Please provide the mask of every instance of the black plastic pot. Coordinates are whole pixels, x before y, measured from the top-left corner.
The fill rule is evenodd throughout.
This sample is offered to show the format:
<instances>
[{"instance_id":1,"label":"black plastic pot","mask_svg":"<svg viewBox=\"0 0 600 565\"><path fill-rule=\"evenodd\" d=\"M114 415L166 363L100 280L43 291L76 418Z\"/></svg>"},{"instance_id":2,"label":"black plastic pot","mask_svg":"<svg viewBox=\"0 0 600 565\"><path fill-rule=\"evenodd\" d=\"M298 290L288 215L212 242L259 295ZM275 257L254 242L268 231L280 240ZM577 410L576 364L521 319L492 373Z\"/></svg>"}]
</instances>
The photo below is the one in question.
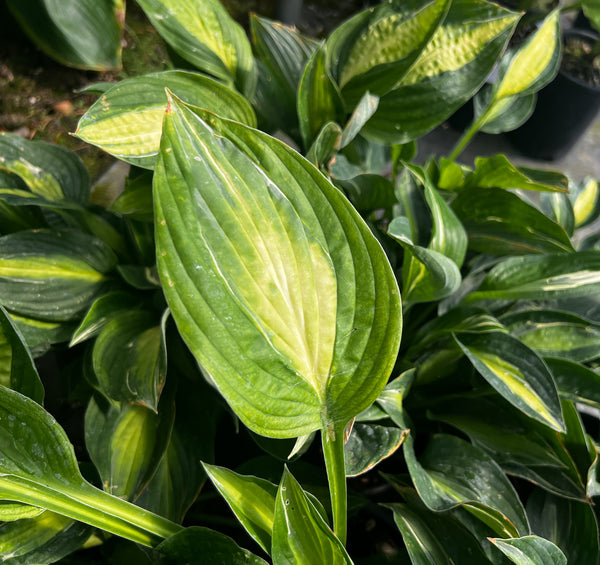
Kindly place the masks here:
<instances>
[{"instance_id":1,"label":"black plastic pot","mask_svg":"<svg viewBox=\"0 0 600 565\"><path fill-rule=\"evenodd\" d=\"M506 134L509 140L523 155L540 160L555 160L565 155L574 145L592 123L600 110L600 89L585 82L561 69L554 81L539 92L536 108L527 122L515 130ZM591 38L589 32L577 30L570 30L568 35Z\"/></svg>"}]
</instances>

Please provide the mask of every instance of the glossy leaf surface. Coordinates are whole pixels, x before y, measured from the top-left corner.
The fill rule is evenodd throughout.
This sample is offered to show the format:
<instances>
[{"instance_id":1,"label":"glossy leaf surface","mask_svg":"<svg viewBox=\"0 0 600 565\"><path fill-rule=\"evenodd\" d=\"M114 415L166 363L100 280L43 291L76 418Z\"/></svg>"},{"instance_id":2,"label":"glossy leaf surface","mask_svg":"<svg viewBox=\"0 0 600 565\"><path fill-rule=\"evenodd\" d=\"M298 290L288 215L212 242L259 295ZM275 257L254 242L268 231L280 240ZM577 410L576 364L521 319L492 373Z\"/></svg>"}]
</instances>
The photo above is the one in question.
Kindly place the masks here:
<instances>
[{"instance_id":1,"label":"glossy leaf surface","mask_svg":"<svg viewBox=\"0 0 600 565\"><path fill-rule=\"evenodd\" d=\"M121 0L35 0L24 3L17 0L10 0L8 4L11 10L31 39L46 53L61 63L78 68L94 70L103 70L121 67L121 37L125 14L125 2Z\"/></svg>"},{"instance_id":2,"label":"glossy leaf surface","mask_svg":"<svg viewBox=\"0 0 600 565\"><path fill-rule=\"evenodd\" d=\"M166 379L166 348L163 325L159 324L154 313L143 310L126 310L118 313L104 326L93 346L93 365L101 390L110 398L119 402L129 402L136 403L156 411L160 395Z\"/></svg>"},{"instance_id":3,"label":"glossy leaf surface","mask_svg":"<svg viewBox=\"0 0 600 565\"><path fill-rule=\"evenodd\" d=\"M530 417L539 421L558 431L564 431L564 424L555 383L549 370L540 357L520 341L501 332L491 332L479 336L463 335L456 337L458 344L476 369L503 397Z\"/></svg>"},{"instance_id":4,"label":"glossy leaf surface","mask_svg":"<svg viewBox=\"0 0 600 565\"><path fill-rule=\"evenodd\" d=\"M21 393L42 405L44 397L44 388L33 359L22 335L15 323L7 313L5 309L0 306L0 383L5 386Z\"/></svg>"},{"instance_id":5,"label":"glossy leaf surface","mask_svg":"<svg viewBox=\"0 0 600 565\"><path fill-rule=\"evenodd\" d=\"M72 152L58 146L39 141L30 141L9 133L0 133L0 172L4 170L18 176L25 183L20 188L27 189L31 198L40 197L42 201L53 202L57 204L64 203L74 206L87 203L90 191L90 181L88 172L80 159ZM8 186L0 181L1 188L19 188L15 186ZM25 197L27 192L23 191Z\"/></svg>"},{"instance_id":6,"label":"glossy leaf surface","mask_svg":"<svg viewBox=\"0 0 600 565\"><path fill-rule=\"evenodd\" d=\"M101 477L105 491L128 500L134 500L150 480L154 473L167 448L174 419L174 406L168 401L161 403L159 415L142 406L126 404L119 405L106 402L99 402L92 398L86 411L85 420L85 438L87 450Z\"/></svg>"},{"instance_id":7,"label":"glossy leaf surface","mask_svg":"<svg viewBox=\"0 0 600 565\"><path fill-rule=\"evenodd\" d=\"M168 537L180 530L178 525L98 490L83 479L78 467L73 448L64 431L50 415L35 402L3 386L0 390L0 448L2 455L0 462L0 499L15 501L41 507L73 519L81 521L146 545L155 545L161 537Z\"/></svg>"},{"instance_id":8,"label":"glossy leaf surface","mask_svg":"<svg viewBox=\"0 0 600 565\"><path fill-rule=\"evenodd\" d=\"M221 533L202 527L192 526L169 538L162 542L156 549L178 564L185 565L202 565L209 562L215 565L267 565L263 559L238 546L233 539Z\"/></svg>"},{"instance_id":9,"label":"glossy leaf surface","mask_svg":"<svg viewBox=\"0 0 600 565\"><path fill-rule=\"evenodd\" d=\"M179 55L202 71L218 78L225 82L235 83L241 91L246 86L251 88L251 77L253 69L253 60L250 43L242 27L230 17L223 5L217 0L140 0L139 4L161 36Z\"/></svg>"},{"instance_id":10,"label":"glossy leaf surface","mask_svg":"<svg viewBox=\"0 0 600 565\"><path fill-rule=\"evenodd\" d=\"M519 16L502 8L480 1L466 2L453 2L444 20L410 69L397 86L381 97L378 109L365 128L365 134L381 142L402 143L415 139L440 124L473 95L489 74L503 50L518 20Z\"/></svg>"},{"instance_id":11,"label":"glossy leaf surface","mask_svg":"<svg viewBox=\"0 0 600 565\"><path fill-rule=\"evenodd\" d=\"M232 89L208 77L195 73L180 71L165 71L145 75L124 80L110 88L89 109L79 122L76 134L79 138L98 147L120 159L140 167L153 168L159 148L163 117L167 103L166 87L180 98L224 117L240 121L251 126L256 126L256 118L250 105L242 96Z\"/></svg>"},{"instance_id":12,"label":"glossy leaf surface","mask_svg":"<svg viewBox=\"0 0 600 565\"><path fill-rule=\"evenodd\" d=\"M357 476L367 472L384 459L390 456L400 447L408 432L395 427L361 423L355 423L344 447L346 476Z\"/></svg>"},{"instance_id":13,"label":"glossy leaf surface","mask_svg":"<svg viewBox=\"0 0 600 565\"><path fill-rule=\"evenodd\" d=\"M600 253L596 251L585 251L564 255L527 256L510 258L498 264L491 270L477 290L468 297L467 301L472 302L484 299L498 299L502 300L527 299L580 298L596 294L600 283Z\"/></svg>"},{"instance_id":14,"label":"glossy leaf surface","mask_svg":"<svg viewBox=\"0 0 600 565\"><path fill-rule=\"evenodd\" d=\"M574 401L594 406L600 406L600 374L582 364L565 359L553 357L546 357L545 361L551 370L561 397Z\"/></svg>"},{"instance_id":15,"label":"glossy leaf surface","mask_svg":"<svg viewBox=\"0 0 600 565\"><path fill-rule=\"evenodd\" d=\"M44 321L69 321L81 313L106 286L108 279L106 273L112 269L116 260L110 249L99 240L80 232L70 231L56 231L47 229L14 233L0 237L0 303L9 310Z\"/></svg>"},{"instance_id":16,"label":"glossy leaf surface","mask_svg":"<svg viewBox=\"0 0 600 565\"><path fill-rule=\"evenodd\" d=\"M275 507L272 547L271 554L274 562L283 565L295 565L299 563L327 563L333 565L347 565L352 563L344 547L325 522L323 518L306 495L299 484L286 468L279 487Z\"/></svg>"},{"instance_id":17,"label":"glossy leaf surface","mask_svg":"<svg viewBox=\"0 0 600 565\"><path fill-rule=\"evenodd\" d=\"M577 362L583 362L592 360L600 356L600 325L596 324L578 316L566 312L542 310L524 310L524 311L502 317L502 321L513 335L542 356L558 357Z\"/></svg>"},{"instance_id":18,"label":"glossy leaf surface","mask_svg":"<svg viewBox=\"0 0 600 565\"><path fill-rule=\"evenodd\" d=\"M326 425L343 425L372 402L385 383L398 347L400 327L399 298L395 280L380 246L342 195L311 165L281 142L236 123L209 119L212 127L175 101L165 119L161 157L155 178L156 221L159 269L172 314L189 347L243 422L256 432L277 437L298 437Z\"/></svg>"},{"instance_id":19,"label":"glossy leaf surface","mask_svg":"<svg viewBox=\"0 0 600 565\"><path fill-rule=\"evenodd\" d=\"M518 565L567 565L567 560L563 552L555 545L551 542L543 538L531 535L519 538L505 539L496 538L490 539L512 562Z\"/></svg>"},{"instance_id":20,"label":"glossy leaf surface","mask_svg":"<svg viewBox=\"0 0 600 565\"><path fill-rule=\"evenodd\" d=\"M92 533L92 529L87 525L48 511L36 517L0 525L0 560L21 565L32 563L39 565L57 562L82 546Z\"/></svg>"},{"instance_id":21,"label":"glossy leaf surface","mask_svg":"<svg viewBox=\"0 0 600 565\"><path fill-rule=\"evenodd\" d=\"M515 194L501 189L488 188L488 189L471 189L463 191L452 204L452 208L468 232L470 249L475 251L500 255L539 253L563 253L575 251L567 234L561 226Z\"/></svg>"}]
</instances>

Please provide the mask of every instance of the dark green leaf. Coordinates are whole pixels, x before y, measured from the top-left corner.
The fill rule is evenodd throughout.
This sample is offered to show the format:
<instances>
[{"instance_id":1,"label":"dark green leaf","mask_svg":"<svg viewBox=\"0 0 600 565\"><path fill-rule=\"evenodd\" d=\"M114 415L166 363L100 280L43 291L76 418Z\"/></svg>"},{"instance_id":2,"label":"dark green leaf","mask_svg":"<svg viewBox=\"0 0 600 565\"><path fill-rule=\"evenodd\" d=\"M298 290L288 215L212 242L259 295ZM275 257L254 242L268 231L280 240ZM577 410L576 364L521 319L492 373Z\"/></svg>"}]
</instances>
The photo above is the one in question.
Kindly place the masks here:
<instances>
[{"instance_id":1,"label":"dark green leaf","mask_svg":"<svg viewBox=\"0 0 600 565\"><path fill-rule=\"evenodd\" d=\"M306 155L307 159L317 166L327 164L336 151L339 149L342 131L340 126L334 122L327 122L321 129Z\"/></svg>"},{"instance_id":2,"label":"dark green leaf","mask_svg":"<svg viewBox=\"0 0 600 565\"><path fill-rule=\"evenodd\" d=\"M153 312L145 310L129 310L117 313L102 329L94 345L93 352L93 366L101 391L114 401L136 403L156 411L159 399L166 377L166 347L164 339L164 319L162 324L157 324L157 317Z\"/></svg>"},{"instance_id":3,"label":"dark green leaf","mask_svg":"<svg viewBox=\"0 0 600 565\"><path fill-rule=\"evenodd\" d=\"M567 234L572 238L575 228L575 218L572 204L568 194L555 192L549 193L544 192L540 196L540 200L541 210L550 218L562 226Z\"/></svg>"},{"instance_id":4,"label":"dark green leaf","mask_svg":"<svg viewBox=\"0 0 600 565\"><path fill-rule=\"evenodd\" d=\"M501 332L490 332L478 336L467 334L460 335L455 338L460 347L476 369L505 399L529 416L558 431L565 431L558 394L552 375L542 359L533 351L519 340Z\"/></svg>"},{"instance_id":5,"label":"dark green leaf","mask_svg":"<svg viewBox=\"0 0 600 565\"><path fill-rule=\"evenodd\" d=\"M408 431L396 427L359 423L355 423L344 447L345 464L347 476L357 476L367 472L380 462L394 453L401 445Z\"/></svg>"},{"instance_id":6,"label":"dark green leaf","mask_svg":"<svg viewBox=\"0 0 600 565\"><path fill-rule=\"evenodd\" d=\"M39 141L30 141L9 133L0 133L0 168L18 175L24 182L31 193L32 198L36 196L46 201L59 203L64 200L73 205L87 203L89 198L90 186L89 174L79 157L73 152L59 146ZM2 188L7 188L5 184Z\"/></svg>"},{"instance_id":7,"label":"dark green leaf","mask_svg":"<svg viewBox=\"0 0 600 565\"><path fill-rule=\"evenodd\" d=\"M156 550L165 555L177 565L205 565L209 563L213 565L267 565L263 559L238 546L234 540L223 534L203 527L191 526L167 539L157 546Z\"/></svg>"},{"instance_id":8,"label":"dark green leaf","mask_svg":"<svg viewBox=\"0 0 600 565\"><path fill-rule=\"evenodd\" d=\"M565 556L559 548L551 542L541 537L531 535L526 537L508 539L490 538L490 541L496 545L510 560L518 565L567 565L567 560Z\"/></svg>"},{"instance_id":9,"label":"dark green leaf","mask_svg":"<svg viewBox=\"0 0 600 565\"><path fill-rule=\"evenodd\" d=\"M552 373L560 395L565 398L575 402L579 402L590 405L600 407L600 374L588 368L581 364L565 359L550 357L546 357L545 360Z\"/></svg>"},{"instance_id":10,"label":"dark green leaf","mask_svg":"<svg viewBox=\"0 0 600 565\"><path fill-rule=\"evenodd\" d=\"M592 360L600 356L600 325L570 313L550 310L524 310L501 318L502 323L506 326L510 333L542 356L562 358L577 362L583 362Z\"/></svg>"},{"instance_id":11,"label":"dark green leaf","mask_svg":"<svg viewBox=\"0 0 600 565\"><path fill-rule=\"evenodd\" d=\"M528 499L526 509L534 533L551 541L559 547L565 554L569 563L597 563L599 556L598 526L595 515L589 503L574 501L559 497L540 489L535 489Z\"/></svg>"},{"instance_id":12,"label":"dark green leaf","mask_svg":"<svg viewBox=\"0 0 600 565\"><path fill-rule=\"evenodd\" d=\"M501 255L511 254L516 255L534 253L562 253L575 251L568 236L563 228L515 194L501 189L471 189L462 192L454 201L452 208L467 230L470 249L480 252Z\"/></svg>"},{"instance_id":13,"label":"dark green leaf","mask_svg":"<svg viewBox=\"0 0 600 565\"><path fill-rule=\"evenodd\" d=\"M507 300L522 299L581 298L595 295L600 285L600 251L584 251L570 254L514 257L497 264L489 273L476 291L467 297L467 302L474 302L478 300L493 299Z\"/></svg>"},{"instance_id":14,"label":"dark green leaf","mask_svg":"<svg viewBox=\"0 0 600 565\"><path fill-rule=\"evenodd\" d=\"M100 1L96 0L30 0L25 3L14 0L9 0L8 4L11 10L31 39L46 53L61 63L66 65L84 69L101 70L121 68L121 38L125 15L125 2L121 0Z\"/></svg>"},{"instance_id":15,"label":"dark green leaf","mask_svg":"<svg viewBox=\"0 0 600 565\"><path fill-rule=\"evenodd\" d=\"M394 88L381 97L378 110L362 132L382 142L403 143L415 139L440 124L469 99L485 80L496 63L512 32L519 16L498 6L476 0L469 2L453 2L445 19L422 50L410 70ZM372 92L379 94L376 90L365 85Z\"/></svg>"},{"instance_id":16,"label":"dark green leaf","mask_svg":"<svg viewBox=\"0 0 600 565\"><path fill-rule=\"evenodd\" d=\"M134 500L152 477L167 448L175 415L172 399L166 399L160 404L158 414L142 406L127 404L110 403L105 400L91 398L85 417L85 438L87 450L100 475L105 491L128 500Z\"/></svg>"},{"instance_id":17,"label":"dark green leaf","mask_svg":"<svg viewBox=\"0 0 600 565\"><path fill-rule=\"evenodd\" d=\"M301 79L298 89L297 109L301 134L306 148L310 147L323 126L329 122L342 123L345 117L345 113L342 100L336 84L331 78L325 64L325 49L321 47L314 51L307 64Z\"/></svg>"},{"instance_id":18,"label":"dark green leaf","mask_svg":"<svg viewBox=\"0 0 600 565\"><path fill-rule=\"evenodd\" d=\"M364 212L382 208L389 209L397 202L391 181L380 175L370 174L362 174L350 179L337 181L337 184L343 188L353 204L359 211Z\"/></svg>"},{"instance_id":19,"label":"dark green leaf","mask_svg":"<svg viewBox=\"0 0 600 565\"><path fill-rule=\"evenodd\" d=\"M34 230L15 233L0 237L0 303L9 310L44 321L69 321L77 318L106 287L108 280L106 273L112 269L116 261L114 254L103 242L84 233L73 231Z\"/></svg>"},{"instance_id":20,"label":"dark green leaf","mask_svg":"<svg viewBox=\"0 0 600 565\"><path fill-rule=\"evenodd\" d=\"M482 127L480 131L490 134L497 134L514 130L528 120L535 108L537 98L535 93L531 93L527 95L516 97L511 104L500 110L500 113ZM490 98L493 94L493 85L489 85L478 92L474 99L475 115L481 115L489 103Z\"/></svg>"},{"instance_id":21,"label":"dark green leaf","mask_svg":"<svg viewBox=\"0 0 600 565\"><path fill-rule=\"evenodd\" d=\"M276 499L274 519L273 523L272 556L274 562L281 565L296 565L300 563L325 563L333 565L349 565L353 564L342 544L332 531L289 471L285 468Z\"/></svg>"}]
</instances>

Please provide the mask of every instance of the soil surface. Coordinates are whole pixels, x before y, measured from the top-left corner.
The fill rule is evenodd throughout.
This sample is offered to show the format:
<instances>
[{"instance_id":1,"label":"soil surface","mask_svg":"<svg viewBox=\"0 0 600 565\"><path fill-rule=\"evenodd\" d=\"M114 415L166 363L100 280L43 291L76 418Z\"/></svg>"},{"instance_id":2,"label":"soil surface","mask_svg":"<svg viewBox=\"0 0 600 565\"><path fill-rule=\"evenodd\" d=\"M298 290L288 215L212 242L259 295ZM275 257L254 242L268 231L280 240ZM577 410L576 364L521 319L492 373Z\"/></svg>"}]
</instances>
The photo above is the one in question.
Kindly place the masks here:
<instances>
[{"instance_id":1,"label":"soil surface","mask_svg":"<svg viewBox=\"0 0 600 565\"><path fill-rule=\"evenodd\" d=\"M566 38L563 52L562 67L566 72L595 87L600 88L600 39L594 43L590 40L573 37L571 38Z\"/></svg>"}]
</instances>

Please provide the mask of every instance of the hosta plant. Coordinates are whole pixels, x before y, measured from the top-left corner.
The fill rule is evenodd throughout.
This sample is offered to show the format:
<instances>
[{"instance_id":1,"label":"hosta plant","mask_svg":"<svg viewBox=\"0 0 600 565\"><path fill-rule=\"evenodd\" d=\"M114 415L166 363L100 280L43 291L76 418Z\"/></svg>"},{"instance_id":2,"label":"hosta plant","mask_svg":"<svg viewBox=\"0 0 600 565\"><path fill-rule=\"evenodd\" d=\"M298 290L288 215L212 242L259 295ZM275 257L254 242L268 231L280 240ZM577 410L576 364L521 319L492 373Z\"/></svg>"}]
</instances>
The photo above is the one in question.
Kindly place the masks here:
<instances>
[{"instance_id":1,"label":"hosta plant","mask_svg":"<svg viewBox=\"0 0 600 565\"><path fill-rule=\"evenodd\" d=\"M173 70L127 79L105 90L81 120L76 135L132 165L122 193L108 203L100 185L93 188L77 156L53 145L0 136L0 378L0 556L9 563L91 562L332 564L337 563L597 563L600 554L594 498L598 495L596 418L584 427L582 409L600 405L600 383L595 361L600 357L600 250L592 225L600 211L597 181L573 182L560 174L515 167L504 155L477 159L472 168L459 164L460 151L479 128L512 128L525 118L535 92L554 75L560 58L556 12L517 50L505 50L520 15L481 0L390 1L356 15L319 42L269 20L253 16L250 39L216 0L139 0L140 5L166 41L197 70ZM500 65L496 84L479 93L475 123L449 157L416 159L419 137L438 125L478 91L495 65Z\"/></svg>"}]
</instances>

